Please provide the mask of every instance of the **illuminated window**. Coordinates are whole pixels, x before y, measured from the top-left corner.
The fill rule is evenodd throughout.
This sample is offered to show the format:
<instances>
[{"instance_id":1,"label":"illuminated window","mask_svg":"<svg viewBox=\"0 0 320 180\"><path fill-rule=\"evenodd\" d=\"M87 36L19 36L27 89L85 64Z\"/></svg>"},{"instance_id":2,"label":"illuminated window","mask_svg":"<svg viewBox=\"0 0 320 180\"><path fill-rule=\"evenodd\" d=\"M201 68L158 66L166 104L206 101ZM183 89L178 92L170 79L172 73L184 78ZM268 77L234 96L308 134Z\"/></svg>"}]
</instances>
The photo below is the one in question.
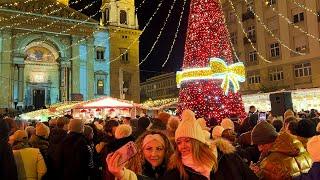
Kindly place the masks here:
<instances>
[{"instance_id":1,"label":"illuminated window","mask_svg":"<svg viewBox=\"0 0 320 180\"><path fill-rule=\"evenodd\" d=\"M301 12L296 14L293 16L293 22L296 23L303 21L304 21L304 14L305 13Z\"/></svg>"},{"instance_id":2,"label":"illuminated window","mask_svg":"<svg viewBox=\"0 0 320 180\"><path fill-rule=\"evenodd\" d=\"M104 81L102 80L98 80L97 83L97 94L100 95L104 95Z\"/></svg>"},{"instance_id":3,"label":"illuminated window","mask_svg":"<svg viewBox=\"0 0 320 180\"><path fill-rule=\"evenodd\" d=\"M257 61L257 52L255 51L251 51L253 52L249 52L249 62L253 62Z\"/></svg>"}]
</instances>

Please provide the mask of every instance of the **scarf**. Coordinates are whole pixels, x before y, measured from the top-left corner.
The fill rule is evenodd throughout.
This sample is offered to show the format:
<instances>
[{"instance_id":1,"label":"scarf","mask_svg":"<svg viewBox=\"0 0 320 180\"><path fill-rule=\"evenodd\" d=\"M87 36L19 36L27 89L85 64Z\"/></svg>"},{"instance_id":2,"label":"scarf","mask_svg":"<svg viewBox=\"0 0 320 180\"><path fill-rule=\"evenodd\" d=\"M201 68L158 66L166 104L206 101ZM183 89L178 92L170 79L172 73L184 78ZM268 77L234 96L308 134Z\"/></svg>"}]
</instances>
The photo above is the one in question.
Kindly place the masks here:
<instances>
[{"instance_id":1,"label":"scarf","mask_svg":"<svg viewBox=\"0 0 320 180\"><path fill-rule=\"evenodd\" d=\"M191 168L192 169L197 172L204 176L208 179L210 179L210 173L212 169L212 167L208 167L202 164L196 163L193 159L192 155L191 154L183 157L182 156L182 161L183 165L184 165Z\"/></svg>"}]
</instances>

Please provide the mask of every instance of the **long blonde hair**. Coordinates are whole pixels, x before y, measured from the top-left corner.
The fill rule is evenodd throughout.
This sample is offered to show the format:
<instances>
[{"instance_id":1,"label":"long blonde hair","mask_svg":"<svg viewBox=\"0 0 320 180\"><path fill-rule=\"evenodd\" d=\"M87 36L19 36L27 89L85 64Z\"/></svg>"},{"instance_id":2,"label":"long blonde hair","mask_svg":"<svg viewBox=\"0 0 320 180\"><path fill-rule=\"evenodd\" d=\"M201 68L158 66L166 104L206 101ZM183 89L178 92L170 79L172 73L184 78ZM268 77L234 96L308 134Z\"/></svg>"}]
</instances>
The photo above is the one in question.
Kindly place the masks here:
<instances>
[{"instance_id":1,"label":"long blonde hair","mask_svg":"<svg viewBox=\"0 0 320 180\"><path fill-rule=\"evenodd\" d=\"M138 138L135 142L138 150L137 154L131 159L130 160L126 166L129 169L133 171L137 174L142 174L143 168L144 163L145 165L145 158L143 152L142 144L145 137L150 134L159 134L163 139L165 143L165 154L164 161L163 163L167 166L169 159L173 153L173 147L170 142L166 135L163 132L155 130L150 130L152 131L147 131L138 137Z\"/></svg>"},{"instance_id":2,"label":"long blonde hair","mask_svg":"<svg viewBox=\"0 0 320 180\"><path fill-rule=\"evenodd\" d=\"M197 163L202 164L208 167L212 167L212 170L216 171L218 167L218 163L217 158L214 152L214 146L210 146L199 141L191 138L190 139L192 147L192 154L193 160ZM188 179L188 174L187 174L183 164L181 154L177 149L174 154L171 156L170 161L168 166L168 170L175 169L175 168L179 171L180 175L180 178L184 180Z\"/></svg>"}]
</instances>

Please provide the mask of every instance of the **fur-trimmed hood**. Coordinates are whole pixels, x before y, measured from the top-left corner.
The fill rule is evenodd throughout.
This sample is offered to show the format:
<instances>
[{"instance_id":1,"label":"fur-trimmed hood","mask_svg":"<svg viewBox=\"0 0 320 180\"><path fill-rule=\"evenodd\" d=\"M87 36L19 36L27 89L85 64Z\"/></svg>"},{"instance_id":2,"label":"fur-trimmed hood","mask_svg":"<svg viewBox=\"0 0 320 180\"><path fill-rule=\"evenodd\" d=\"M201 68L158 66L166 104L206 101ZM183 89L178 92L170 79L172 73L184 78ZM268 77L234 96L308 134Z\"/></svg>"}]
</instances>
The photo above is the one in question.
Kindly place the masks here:
<instances>
[{"instance_id":1,"label":"fur-trimmed hood","mask_svg":"<svg viewBox=\"0 0 320 180\"><path fill-rule=\"evenodd\" d=\"M212 145L216 147L216 149L224 154L231 154L236 152L236 149L229 141L222 138L219 138L212 141Z\"/></svg>"}]
</instances>

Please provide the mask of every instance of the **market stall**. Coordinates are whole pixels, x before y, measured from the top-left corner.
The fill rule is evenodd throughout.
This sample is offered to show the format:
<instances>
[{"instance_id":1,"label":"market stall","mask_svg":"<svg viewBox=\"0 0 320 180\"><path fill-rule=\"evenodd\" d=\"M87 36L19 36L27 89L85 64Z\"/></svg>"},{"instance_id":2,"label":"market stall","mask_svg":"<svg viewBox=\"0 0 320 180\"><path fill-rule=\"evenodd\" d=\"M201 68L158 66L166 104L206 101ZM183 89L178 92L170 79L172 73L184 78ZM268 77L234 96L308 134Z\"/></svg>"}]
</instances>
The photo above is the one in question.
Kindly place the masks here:
<instances>
[{"instance_id":1,"label":"market stall","mask_svg":"<svg viewBox=\"0 0 320 180\"><path fill-rule=\"evenodd\" d=\"M73 117L78 118L83 118L87 119L94 118L117 117L121 117L125 116L134 117L139 114L144 112L142 111L146 108L142 105L134 103L131 101L122 100L110 97L100 97L102 98L93 99L85 102L75 107L72 112Z\"/></svg>"}]
</instances>

